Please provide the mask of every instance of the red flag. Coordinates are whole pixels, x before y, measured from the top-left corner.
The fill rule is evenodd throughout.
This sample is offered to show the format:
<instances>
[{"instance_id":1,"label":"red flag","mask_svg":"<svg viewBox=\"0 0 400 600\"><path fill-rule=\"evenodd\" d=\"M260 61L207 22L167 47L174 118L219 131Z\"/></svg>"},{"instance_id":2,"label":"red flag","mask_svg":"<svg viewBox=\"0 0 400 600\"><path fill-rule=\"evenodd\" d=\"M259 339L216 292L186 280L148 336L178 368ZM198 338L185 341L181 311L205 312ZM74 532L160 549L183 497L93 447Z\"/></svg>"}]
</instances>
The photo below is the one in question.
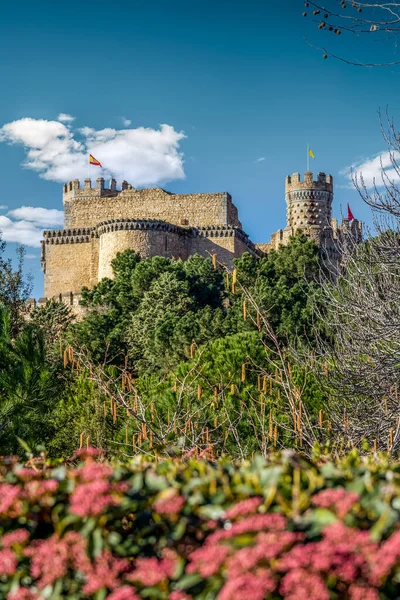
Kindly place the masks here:
<instances>
[{"instance_id":1,"label":"red flag","mask_svg":"<svg viewBox=\"0 0 400 600\"><path fill-rule=\"evenodd\" d=\"M350 223L353 219L354 221L354 217L349 205L350 204L347 204L348 216L347 218Z\"/></svg>"},{"instance_id":2,"label":"red flag","mask_svg":"<svg viewBox=\"0 0 400 600\"><path fill-rule=\"evenodd\" d=\"M93 165L97 166L102 167L101 163L96 159L95 159L93 155L90 154L89 157L89 161L91 165Z\"/></svg>"}]
</instances>

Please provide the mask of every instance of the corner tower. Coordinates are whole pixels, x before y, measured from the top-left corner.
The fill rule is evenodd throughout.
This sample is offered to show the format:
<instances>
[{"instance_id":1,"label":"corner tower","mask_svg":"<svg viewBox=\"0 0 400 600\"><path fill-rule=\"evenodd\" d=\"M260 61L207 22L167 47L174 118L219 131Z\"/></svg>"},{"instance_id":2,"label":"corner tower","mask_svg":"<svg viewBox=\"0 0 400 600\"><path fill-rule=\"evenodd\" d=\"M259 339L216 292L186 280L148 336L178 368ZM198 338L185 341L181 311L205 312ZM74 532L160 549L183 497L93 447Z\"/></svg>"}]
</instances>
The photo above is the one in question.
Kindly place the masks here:
<instances>
[{"instance_id":1,"label":"corner tower","mask_svg":"<svg viewBox=\"0 0 400 600\"><path fill-rule=\"evenodd\" d=\"M287 226L292 236L299 228L306 233L310 233L312 237L318 237L321 230L326 227L330 227L332 218L333 186L333 179L331 175L325 175L325 173L318 173L317 179L313 181L313 172L307 171L304 176L304 181L301 181L300 174L296 173L286 178L285 195L287 207Z\"/></svg>"}]
</instances>

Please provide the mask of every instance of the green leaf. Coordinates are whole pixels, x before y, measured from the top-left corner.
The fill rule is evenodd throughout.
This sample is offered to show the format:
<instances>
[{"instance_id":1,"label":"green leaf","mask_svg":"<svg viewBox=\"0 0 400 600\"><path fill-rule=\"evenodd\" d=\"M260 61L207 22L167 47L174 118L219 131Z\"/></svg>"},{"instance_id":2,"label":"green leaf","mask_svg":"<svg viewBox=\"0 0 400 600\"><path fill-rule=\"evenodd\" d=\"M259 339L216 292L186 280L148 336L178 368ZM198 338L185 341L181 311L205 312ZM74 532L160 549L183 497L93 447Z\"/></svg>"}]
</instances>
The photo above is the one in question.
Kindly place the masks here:
<instances>
[{"instance_id":1,"label":"green leaf","mask_svg":"<svg viewBox=\"0 0 400 600\"><path fill-rule=\"evenodd\" d=\"M30 448L26 442L17 436L16 437L16 438L18 442L25 451L30 455L32 455L32 452Z\"/></svg>"},{"instance_id":2,"label":"green leaf","mask_svg":"<svg viewBox=\"0 0 400 600\"><path fill-rule=\"evenodd\" d=\"M194 586L203 581L203 578L198 574L188 574L183 576L177 584L177 588L182 590L186 590Z\"/></svg>"}]
</instances>

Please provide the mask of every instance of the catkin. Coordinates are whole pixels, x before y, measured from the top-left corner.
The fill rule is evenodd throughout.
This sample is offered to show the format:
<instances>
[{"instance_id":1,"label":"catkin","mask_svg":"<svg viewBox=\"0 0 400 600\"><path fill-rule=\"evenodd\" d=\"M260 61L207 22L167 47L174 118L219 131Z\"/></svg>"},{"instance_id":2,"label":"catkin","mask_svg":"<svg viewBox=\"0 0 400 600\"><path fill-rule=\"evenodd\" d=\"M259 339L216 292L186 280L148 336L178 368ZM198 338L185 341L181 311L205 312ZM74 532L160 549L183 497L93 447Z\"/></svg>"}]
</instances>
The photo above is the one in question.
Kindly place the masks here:
<instances>
[{"instance_id":1,"label":"catkin","mask_svg":"<svg viewBox=\"0 0 400 600\"><path fill-rule=\"evenodd\" d=\"M82 448L83 445L83 441L84 433L81 433L80 436L80 443L79 447Z\"/></svg>"},{"instance_id":2,"label":"catkin","mask_svg":"<svg viewBox=\"0 0 400 600\"><path fill-rule=\"evenodd\" d=\"M232 382L231 387L231 394L234 394L235 392L235 386Z\"/></svg>"},{"instance_id":3,"label":"catkin","mask_svg":"<svg viewBox=\"0 0 400 600\"><path fill-rule=\"evenodd\" d=\"M216 405L217 407L218 405L218 388L216 387L214 387L214 398Z\"/></svg>"},{"instance_id":4,"label":"catkin","mask_svg":"<svg viewBox=\"0 0 400 600\"><path fill-rule=\"evenodd\" d=\"M267 378L265 375L263 378L263 390L261 390L265 393L267 393Z\"/></svg>"},{"instance_id":5,"label":"catkin","mask_svg":"<svg viewBox=\"0 0 400 600\"><path fill-rule=\"evenodd\" d=\"M217 255L215 254L212 255L212 260L213 268L216 269L217 269Z\"/></svg>"},{"instance_id":6,"label":"catkin","mask_svg":"<svg viewBox=\"0 0 400 600\"><path fill-rule=\"evenodd\" d=\"M246 379L246 367L245 363L242 364L241 376L241 380L243 383Z\"/></svg>"},{"instance_id":7,"label":"catkin","mask_svg":"<svg viewBox=\"0 0 400 600\"><path fill-rule=\"evenodd\" d=\"M247 302L245 299L243 302L243 316L244 320L247 320Z\"/></svg>"},{"instance_id":8,"label":"catkin","mask_svg":"<svg viewBox=\"0 0 400 600\"><path fill-rule=\"evenodd\" d=\"M278 445L277 444L278 434L278 427L279 426L275 425L274 432L274 446Z\"/></svg>"},{"instance_id":9,"label":"catkin","mask_svg":"<svg viewBox=\"0 0 400 600\"><path fill-rule=\"evenodd\" d=\"M198 400L200 400L202 396L202 389L200 385L198 385L197 392L197 396Z\"/></svg>"}]
</instances>

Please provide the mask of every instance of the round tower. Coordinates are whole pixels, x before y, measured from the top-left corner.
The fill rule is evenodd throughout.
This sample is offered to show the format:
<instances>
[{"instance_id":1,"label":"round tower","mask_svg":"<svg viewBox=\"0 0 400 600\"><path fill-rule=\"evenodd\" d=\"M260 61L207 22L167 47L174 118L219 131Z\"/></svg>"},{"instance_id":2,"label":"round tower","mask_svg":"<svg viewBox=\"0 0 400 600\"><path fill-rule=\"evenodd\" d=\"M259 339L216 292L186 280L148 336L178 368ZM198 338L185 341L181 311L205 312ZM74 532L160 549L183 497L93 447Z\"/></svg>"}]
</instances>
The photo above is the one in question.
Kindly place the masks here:
<instances>
[{"instance_id":1,"label":"round tower","mask_svg":"<svg viewBox=\"0 0 400 600\"><path fill-rule=\"evenodd\" d=\"M301 181L300 174L296 173L286 178L286 185L285 194L287 206L287 226L294 234L297 230L312 231L318 237L319 231L328 226L331 226L333 194L333 179L331 175L325 175L325 173L318 173L317 180L313 181L313 172L307 171L304 175L304 181Z\"/></svg>"}]
</instances>

